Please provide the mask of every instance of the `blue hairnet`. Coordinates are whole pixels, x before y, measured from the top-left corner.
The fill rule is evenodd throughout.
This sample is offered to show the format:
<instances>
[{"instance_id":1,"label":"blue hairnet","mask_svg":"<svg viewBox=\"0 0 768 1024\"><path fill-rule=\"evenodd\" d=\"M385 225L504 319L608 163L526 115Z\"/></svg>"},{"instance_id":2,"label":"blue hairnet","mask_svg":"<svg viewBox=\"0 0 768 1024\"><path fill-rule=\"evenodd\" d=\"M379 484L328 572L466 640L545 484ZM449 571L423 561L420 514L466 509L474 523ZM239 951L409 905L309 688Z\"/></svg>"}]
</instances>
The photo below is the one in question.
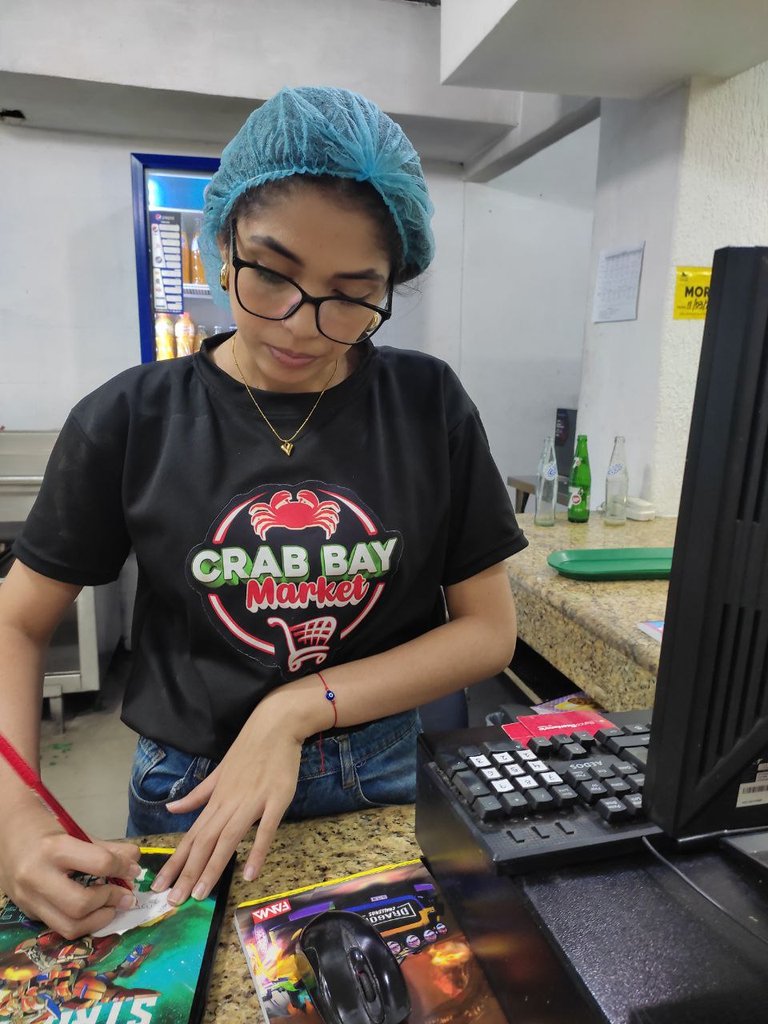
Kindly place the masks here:
<instances>
[{"instance_id":1,"label":"blue hairnet","mask_svg":"<svg viewBox=\"0 0 768 1024\"><path fill-rule=\"evenodd\" d=\"M228 299L219 286L220 253L217 239L236 200L246 190L293 174L329 175L369 182L381 195L394 220L403 248L404 263L410 277L426 269L435 253L430 221L433 211L418 155L401 128L372 102L355 93L340 88L322 87L284 88L255 111L223 151L220 166L206 190L200 246L213 299L228 307Z\"/></svg>"}]
</instances>

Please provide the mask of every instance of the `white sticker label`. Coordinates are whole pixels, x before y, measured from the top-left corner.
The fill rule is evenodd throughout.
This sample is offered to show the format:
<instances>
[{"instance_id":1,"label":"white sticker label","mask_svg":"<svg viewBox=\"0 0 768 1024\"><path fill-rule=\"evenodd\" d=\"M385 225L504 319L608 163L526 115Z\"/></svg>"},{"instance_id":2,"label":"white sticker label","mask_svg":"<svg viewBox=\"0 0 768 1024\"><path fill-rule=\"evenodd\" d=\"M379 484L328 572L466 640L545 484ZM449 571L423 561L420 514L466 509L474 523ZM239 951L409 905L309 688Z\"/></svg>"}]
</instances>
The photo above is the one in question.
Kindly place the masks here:
<instances>
[{"instance_id":1,"label":"white sticker label","mask_svg":"<svg viewBox=\"0 0 768 1024\"><path fill-rule=\"evenodd\" d=\"M758 782L740 785L738 791L738 796L736 802L736 807L741 807L768 804L768 781L764 782Z\"/></svg>"}]
</instances>

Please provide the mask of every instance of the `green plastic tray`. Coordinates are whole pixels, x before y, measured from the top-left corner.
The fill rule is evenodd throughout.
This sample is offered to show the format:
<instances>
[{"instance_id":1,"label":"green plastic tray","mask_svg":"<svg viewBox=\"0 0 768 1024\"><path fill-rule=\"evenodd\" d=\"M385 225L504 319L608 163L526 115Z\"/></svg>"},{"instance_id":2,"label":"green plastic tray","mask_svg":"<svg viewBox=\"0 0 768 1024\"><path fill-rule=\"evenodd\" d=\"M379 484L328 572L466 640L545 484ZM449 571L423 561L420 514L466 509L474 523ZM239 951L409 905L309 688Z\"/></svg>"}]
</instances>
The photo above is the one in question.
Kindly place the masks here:
<instances>
[{"instance_id":1,"label":"green plastic tray","mask_svg":"<svg viewBox=\"0 0 768 1024\"><path fill-rule=\"evenodd\" d=\"M643 579L662 579L669 578L671 568L673 548L653 547L628 548L569 549L552 552L547 559L549 565L562 575L572 579L601 581Z\"/></svg>"}]
</instances>

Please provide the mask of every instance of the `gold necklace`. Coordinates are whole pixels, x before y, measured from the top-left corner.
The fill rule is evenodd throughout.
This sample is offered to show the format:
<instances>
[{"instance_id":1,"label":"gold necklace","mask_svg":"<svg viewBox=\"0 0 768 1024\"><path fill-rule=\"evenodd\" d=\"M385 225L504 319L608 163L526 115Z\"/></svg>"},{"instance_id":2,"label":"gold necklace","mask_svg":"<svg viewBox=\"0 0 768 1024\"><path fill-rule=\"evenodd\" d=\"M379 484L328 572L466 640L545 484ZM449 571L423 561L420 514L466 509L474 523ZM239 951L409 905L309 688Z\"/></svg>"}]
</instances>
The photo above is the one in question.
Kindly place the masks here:
<instances>
[{"instance_id":1,"label":"gold necklace","mask_svg":"<svg viewBox=\"0 0 768 1024\"><path fill-rule=\"evenodd\" d=\"M338 360L334 363L332 373L306 417L296 431L288 438L283 438L276 430L259 405L246 381L236 355L236 343L237 333L232 338L232 351L233 359L243 384L253 404L272 433L280 443L280 448L286 456L290 456L295 445L293 443L309 421L326 391L330 385L336 373Z\"/></svg>"}]
</instances>

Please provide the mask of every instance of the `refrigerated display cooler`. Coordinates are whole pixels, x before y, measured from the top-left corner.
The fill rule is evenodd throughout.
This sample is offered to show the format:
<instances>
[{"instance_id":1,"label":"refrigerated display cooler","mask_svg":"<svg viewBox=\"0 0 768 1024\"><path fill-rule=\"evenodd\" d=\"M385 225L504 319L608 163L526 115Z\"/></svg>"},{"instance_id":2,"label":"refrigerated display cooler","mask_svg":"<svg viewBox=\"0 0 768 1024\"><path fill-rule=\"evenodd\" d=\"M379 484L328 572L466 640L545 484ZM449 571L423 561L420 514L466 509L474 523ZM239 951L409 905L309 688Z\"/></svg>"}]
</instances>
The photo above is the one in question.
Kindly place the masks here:
<instances>
[{"instance_id":1,"label":"refrigerated display cooler","mask_svg":"<svg viewBox=\"0 0 768 1024\"><path fill-rule=\"evenodd\" d=\"M204 190L219 165L218 159L135 153L131 155L134 227L142 362L188 354L198 349L203 338L230 328L230 316L211 299L199 253L198 240L204 202Z\"/></svg>"}]
</instances>

